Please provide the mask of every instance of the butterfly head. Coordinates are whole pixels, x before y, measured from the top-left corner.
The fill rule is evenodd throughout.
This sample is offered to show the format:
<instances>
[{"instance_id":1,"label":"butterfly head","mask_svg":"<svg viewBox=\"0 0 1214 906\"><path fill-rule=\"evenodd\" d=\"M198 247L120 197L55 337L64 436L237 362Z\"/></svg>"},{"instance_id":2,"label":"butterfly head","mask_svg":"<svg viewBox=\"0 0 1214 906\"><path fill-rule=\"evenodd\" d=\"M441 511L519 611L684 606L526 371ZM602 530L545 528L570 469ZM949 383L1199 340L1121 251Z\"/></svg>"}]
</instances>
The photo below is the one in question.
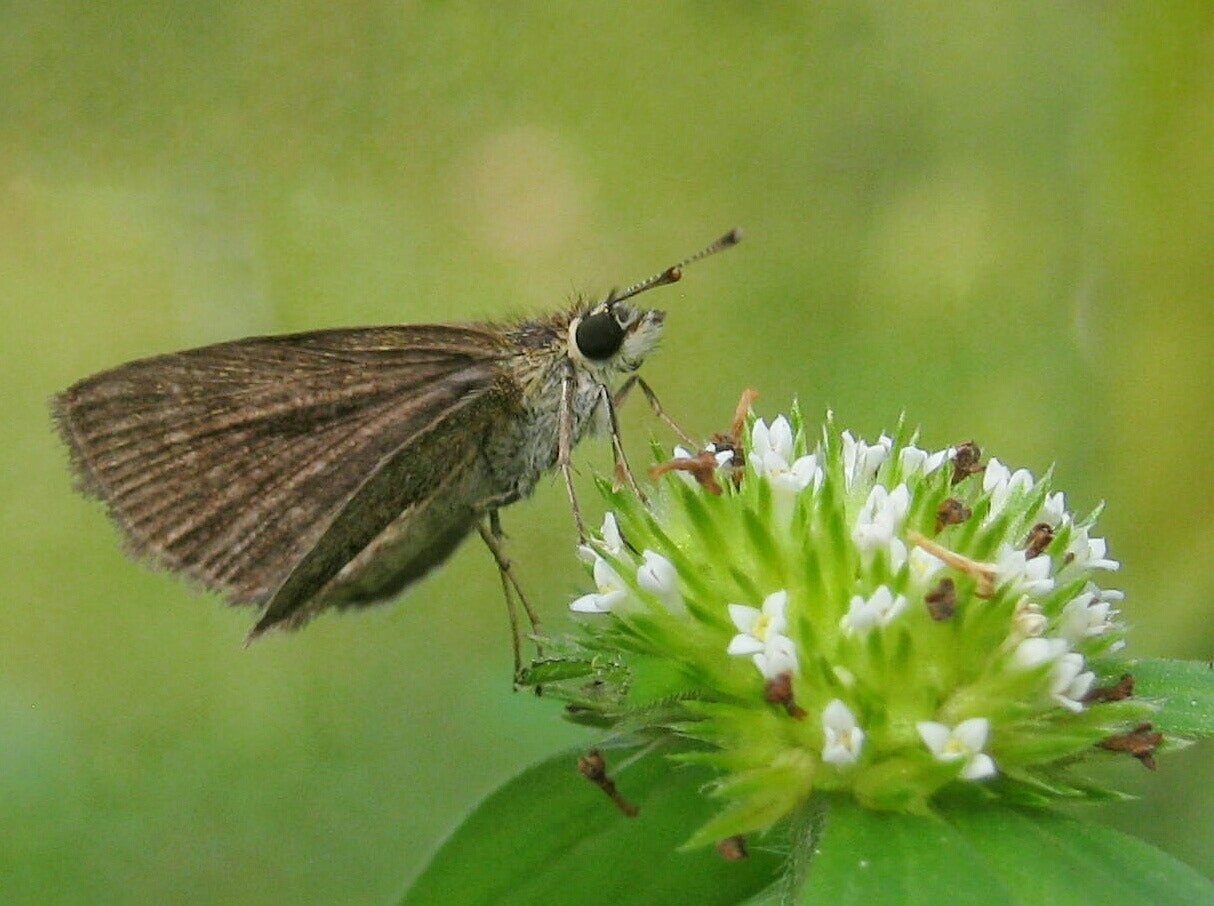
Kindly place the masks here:
<instances>
[{"instance_id":1,"label":"butterfly head","mask_svg":"<svg viewBox=\"0 0 1214 906\"><path fill-rule=\"evenodd\" d=\"M574 360L595 370L632 372L638 369L659 340L665 315L662 310L638 308L608 296L607 299L572 319L569 326L569 353Z\"/></svg>"}]
</instances>

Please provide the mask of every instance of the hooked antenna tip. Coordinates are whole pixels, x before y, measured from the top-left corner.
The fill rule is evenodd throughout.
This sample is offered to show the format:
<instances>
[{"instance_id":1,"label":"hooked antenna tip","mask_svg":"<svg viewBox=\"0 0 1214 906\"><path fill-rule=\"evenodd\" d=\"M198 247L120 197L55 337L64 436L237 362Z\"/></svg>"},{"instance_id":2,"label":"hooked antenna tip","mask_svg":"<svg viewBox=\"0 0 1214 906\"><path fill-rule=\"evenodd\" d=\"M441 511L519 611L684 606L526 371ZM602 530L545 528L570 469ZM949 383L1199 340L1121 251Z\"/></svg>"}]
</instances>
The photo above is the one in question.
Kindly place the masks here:
<instances>
[{"instance_id":1,"label":"hooked antenna tip","mask_svg":"<svg viewBox=\"0 0 1214 906\"><path fill-rule=\"evenodd\" d=\"M741 230L735 227L701 251L668 268L660 273L637 283L618 293L614 292L610 295L611 302L616 302L633 297L649 289L673 283L681 279L684 267L712 254L737 244L742 238Z\"/></svg>"}]
</instances>

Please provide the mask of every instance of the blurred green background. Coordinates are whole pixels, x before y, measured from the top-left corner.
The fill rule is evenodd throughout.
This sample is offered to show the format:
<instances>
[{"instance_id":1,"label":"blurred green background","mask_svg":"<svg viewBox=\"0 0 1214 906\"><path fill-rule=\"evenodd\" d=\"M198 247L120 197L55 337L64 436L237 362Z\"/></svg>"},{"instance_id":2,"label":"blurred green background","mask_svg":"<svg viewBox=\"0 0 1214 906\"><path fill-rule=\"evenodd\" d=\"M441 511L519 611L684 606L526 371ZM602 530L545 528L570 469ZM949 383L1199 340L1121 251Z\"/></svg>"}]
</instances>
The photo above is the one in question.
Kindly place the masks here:
<instances>
[{"instance_id":1,"label":"blurred green background","mask_svg":"<svg viewBox=\"0 0 1214 906\"><path fill-rule=\"evenodd\" d=\"M135 357L243 335L344 325L493 317L548 311L578 290L596 294L654 272L738 223L748 239L649 300L670 310L665 344L644 371L672 413L700 433L723 427L743 386L757 387L768 415L798 396L809 414L834 406L843 423L872 435L906 411L932 446L976 437L989 453L1040 472L1052 462L1075 510L1109 501L1101 527L1122 567L1132 653L1205 659L1214 656L1211 391L1214 386L1214 8L1208 2L798 3L545 4L11 2L0 7L0 303L4 421L0 499L0 903L380 903L390 900L469 805L524 764L587 737L561 723L554 705L509 691L510 654L495 570L477 543L397 604L240 647L252 617L125 560L99 507L74 495L46 414L46 397L81 376ZM1127 760L1115 777L1145 798L1101 813L1214 876L1214 747L1205 744L1166 759L1153 776ZM562 488L547 482L505 516L523 578L553 628L583 581ZM623 428L637 456L661 430L642 405L629 405ZM578 451L583 480L610 461L601 442Z\"/></svg>"}]
</instances>

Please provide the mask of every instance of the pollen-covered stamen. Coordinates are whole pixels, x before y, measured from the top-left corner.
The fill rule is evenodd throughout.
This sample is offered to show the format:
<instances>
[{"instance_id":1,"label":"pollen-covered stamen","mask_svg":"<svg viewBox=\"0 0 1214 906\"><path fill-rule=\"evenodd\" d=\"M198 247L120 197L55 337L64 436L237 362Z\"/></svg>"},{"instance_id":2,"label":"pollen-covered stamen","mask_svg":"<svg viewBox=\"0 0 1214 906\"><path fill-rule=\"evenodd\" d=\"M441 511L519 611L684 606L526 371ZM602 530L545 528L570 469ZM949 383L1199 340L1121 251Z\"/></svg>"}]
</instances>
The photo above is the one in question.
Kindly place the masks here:
<instances>
[{"instance_id":1,"label":"pollen-covered stamen","mask_svg":"<svg viewBox=\"0 0 1214 906\"><path fill-rule=\"evenodd\" d=\"M953 472L951 484L956 485L970 475L982 472L986 467L981 461L981 449L974 441L967 441L957 446L953 461Z\"/></svg>"},{"instance_id":2,"label":"pollen-covered stamen","mask_svg":"<svg viewBox=\"0 0 1214 906\"><path fill-rule=\"evenodd\" d=\"M937 507L935 529L938 534L947 526L963 523L971 517L973 511L961 501L953 496L945 500Z\"/></svg>"},{"instance_id":3,"label":"pollen-covered stamen","mask_svg":"<svg viewBox=\"0 0 1214 906\"><path fill-rule=\"evenodd\" d=\"M793 671L786 670L767 680L764 689L764 700L770 703L778 704L784 707L787 714L795 719L803 719L807 712L796 703L793 692Z\"/></svg>"},{"instance_id":4,"label":"pollen-covered stamen","mask_svg":"<svg viewBox=\"0 0 1214 906\"><path fill-rule=\"evenodd\" d=\"M955 583L950 577L944 577L924 595L924 600L930 616L936 621L943 621L951 618L955 613L957 606L957 600Z\"/></svg>"},{"instance_id":5,"label":"pollen-covered stamen","mask_svg":"<svg viewBox=\"0 0 1214 906\"><path fill-rule=\"evenodd\" d=\"M1034 525L1030 531L1025 541L1025 557L1031 559L1040 556L1054 539L1054 529L1049 523L1041 522Z\"/></svg>"}]
</instances>

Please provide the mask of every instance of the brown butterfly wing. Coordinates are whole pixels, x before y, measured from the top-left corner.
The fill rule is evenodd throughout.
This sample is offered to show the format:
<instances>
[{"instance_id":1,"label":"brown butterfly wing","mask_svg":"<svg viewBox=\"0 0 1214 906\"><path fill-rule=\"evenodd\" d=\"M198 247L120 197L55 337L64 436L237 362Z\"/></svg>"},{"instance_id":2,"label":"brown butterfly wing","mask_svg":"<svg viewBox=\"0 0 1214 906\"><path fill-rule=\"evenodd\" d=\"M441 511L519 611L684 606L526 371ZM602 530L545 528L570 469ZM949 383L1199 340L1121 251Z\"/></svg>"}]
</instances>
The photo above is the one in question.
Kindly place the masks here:
<instances>
[{"instance_id":1,"label":"brown butterfly wing","mask_svg":"<svg viewBox=\"0 0 1214 906\"><path fill-rule=\"evenodd\" d=\"M495 331L478 325L430 325L345 329L242 340L136 361L82 380L54 399L53 408L83 490L104 501L133 553L190 576L236 603L264 604L306 556L355 493L415 438L444 431L454 418L488 394L499 393L498 366L505 352ZM422 497L436 475L418 474L380 502L400 507ZM392 517L382 505L369 515L386 526Z\"/></svg>"}]
</instances>

